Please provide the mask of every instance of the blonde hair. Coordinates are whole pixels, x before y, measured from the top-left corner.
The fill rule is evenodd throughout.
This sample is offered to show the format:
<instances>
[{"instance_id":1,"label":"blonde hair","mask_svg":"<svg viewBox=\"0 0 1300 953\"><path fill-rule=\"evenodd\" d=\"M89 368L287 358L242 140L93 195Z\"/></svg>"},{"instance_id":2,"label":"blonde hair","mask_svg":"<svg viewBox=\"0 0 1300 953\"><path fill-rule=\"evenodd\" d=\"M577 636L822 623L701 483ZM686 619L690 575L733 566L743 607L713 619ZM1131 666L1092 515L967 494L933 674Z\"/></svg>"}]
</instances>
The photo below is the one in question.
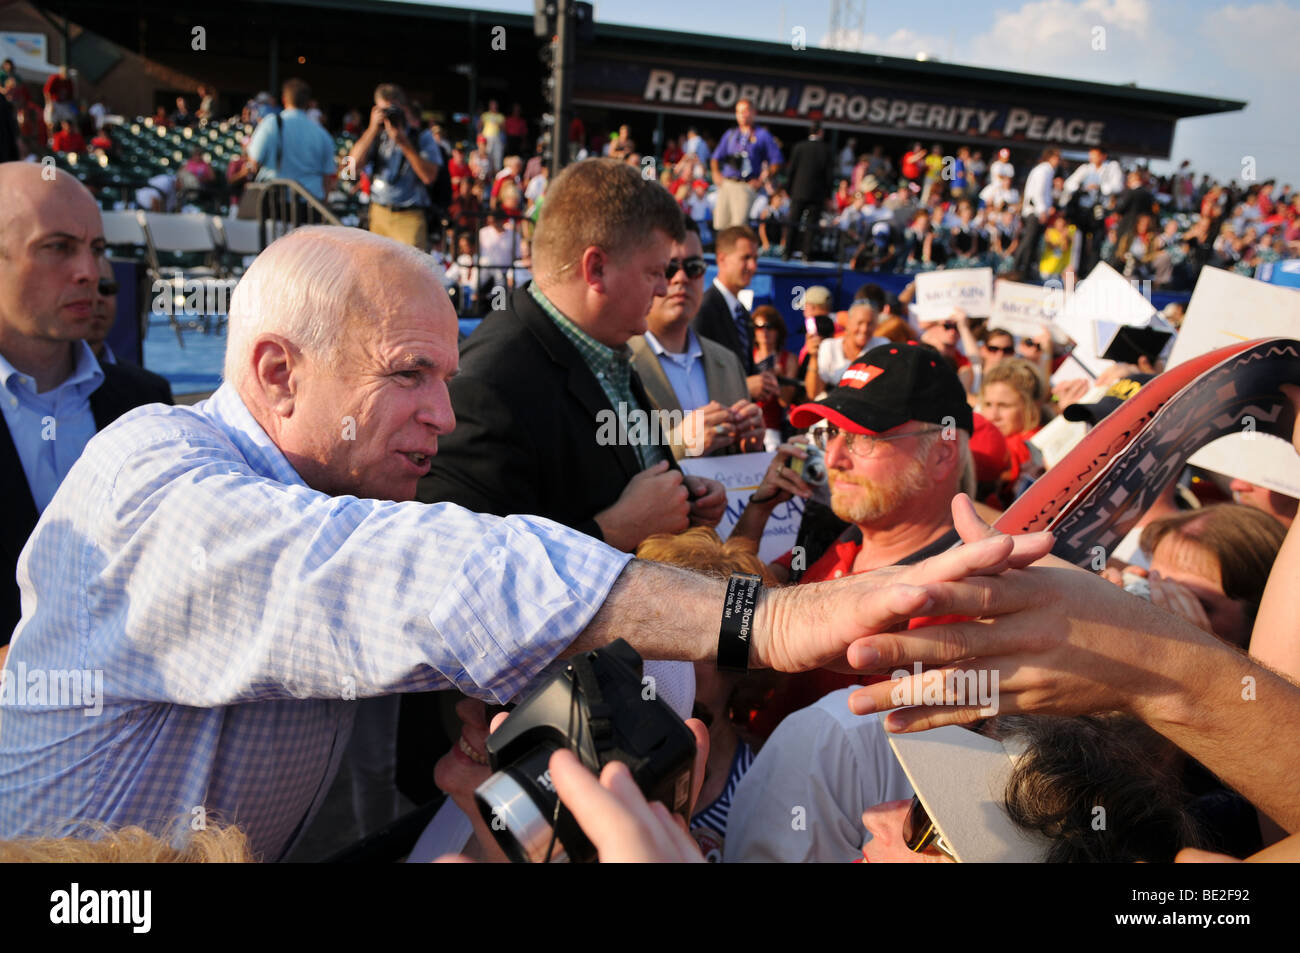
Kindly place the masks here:
<instances>
[{"instance_id":1,"label":"blonde hair","mask_svg":"<svg viewBox=\"0 0 1300 953\"><path fill-rule=\"evenodd\" d=\"M712 575L725 577L734 572L761 576L764 586L778 586L779 582L771 573L767 565L758 557L756 542L738 537L724 542L713 529L706 527L693 527L679 534L656 534L645 539L636 550L637 558L676 566Z\"/></svg>"},{"instance_id":2,"label":"blonde hair","mask_svg":"<svg viewBox=\"0 0 1300 953\"><path fill-rule=\"evenodd\" d=\"M902 318L894 316L879 324L875 329L876 336L886 338L895 343L906 343L910 340L914 340L914 333L911 327Z\"/></svg>"},{"instance_id":3,"label":"blonde hair","mask_svg":"<svg viewBox=\"0 0 1300 953\"><path fill-rule=\"evenodd\" d=\"M67 837L22 838L0 842L0 863L250 863L256 860L249 848L246 835L237 827L210 827L190 833L181 849L137 826L130 826L116 831L107 831L97 838Z\"/></svg>"},{"instance_id":4,"label":"blonde hair","mask_svg":"<svg viewBox=\"0 0 1300 953\"><path fill-rule=\"evenodd\" d=\"M1041 404L1046 398L1046 386L1040 373L1029 361L1018 357L1005 358L984 372L981 387L981 396L991 384L1005 384L1021 397L1025 431L1031 431L1041 424L1043 414Z\"/></svg>"}]
</instances>

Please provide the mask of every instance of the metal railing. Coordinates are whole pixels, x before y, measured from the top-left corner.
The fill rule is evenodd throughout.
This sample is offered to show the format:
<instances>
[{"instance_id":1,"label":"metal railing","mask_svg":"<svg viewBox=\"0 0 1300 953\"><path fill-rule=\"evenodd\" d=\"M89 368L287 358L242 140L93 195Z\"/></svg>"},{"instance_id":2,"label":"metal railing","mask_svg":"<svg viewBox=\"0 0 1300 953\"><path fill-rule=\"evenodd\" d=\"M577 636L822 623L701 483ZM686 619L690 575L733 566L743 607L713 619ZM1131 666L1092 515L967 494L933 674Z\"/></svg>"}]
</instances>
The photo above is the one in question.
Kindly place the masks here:
<instances>
[{"instance_id":1,"label":"metal railing","mask_svg":"<svg viewBox=\"0 0 1300 953\"><path fill-rule=\"evenodd\" d=\"M278 237L297 227L322 224L341 226L342 222L323 202L315 197L299 183L291 179L277 178L263 183L250 183L249 189L258 186L252 193L252 201L240 205L240 217L252 218L259 222L259 238L262 249Z\"/></svg>"},{"instance_id":2,"label":"metal railing","mask_svg":"<svg viewBox=\"0 0 1300 953\"><path fill-rule=\"evenodd\" d=\"M435 240L435 249L442 252L449 264L457 265L458 280L453 295L458 315L465 318L482 318L495 309L505 308L509 292L525 283L530 270L511 261L510 265L485 262L479 243L480 230L491 216L512 221L515 234L512 247L517 256L521 250L523 241L530 237L532 223L522 215L508 215L485 208L460 209L456 216L444 215L441 228ZM468 263L461 260L457 246L459 236L468 234L473 250Z\"/></svg>"}]
</instances>

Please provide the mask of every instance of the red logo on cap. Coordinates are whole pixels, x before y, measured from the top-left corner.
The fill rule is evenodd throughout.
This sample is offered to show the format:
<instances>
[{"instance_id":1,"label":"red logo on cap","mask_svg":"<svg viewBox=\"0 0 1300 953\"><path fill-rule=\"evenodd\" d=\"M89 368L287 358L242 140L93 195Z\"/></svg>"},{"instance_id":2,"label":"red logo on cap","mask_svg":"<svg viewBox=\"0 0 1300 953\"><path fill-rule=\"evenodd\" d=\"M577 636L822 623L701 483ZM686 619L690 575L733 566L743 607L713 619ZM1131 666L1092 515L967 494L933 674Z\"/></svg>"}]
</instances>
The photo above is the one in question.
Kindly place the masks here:
<instances>
[{"instance_id":1,"label":"red logo on cap","mask_svg":"<svg viewBox=\"0 0 1300 953\"><path fill-rule=\"evenodd\" d=\"M857 364L850 367L845 371L840 381L841 385L859 389L865 386L878 376L883 373L883 369L877 366Z\"/></svg>"}]
</instances>

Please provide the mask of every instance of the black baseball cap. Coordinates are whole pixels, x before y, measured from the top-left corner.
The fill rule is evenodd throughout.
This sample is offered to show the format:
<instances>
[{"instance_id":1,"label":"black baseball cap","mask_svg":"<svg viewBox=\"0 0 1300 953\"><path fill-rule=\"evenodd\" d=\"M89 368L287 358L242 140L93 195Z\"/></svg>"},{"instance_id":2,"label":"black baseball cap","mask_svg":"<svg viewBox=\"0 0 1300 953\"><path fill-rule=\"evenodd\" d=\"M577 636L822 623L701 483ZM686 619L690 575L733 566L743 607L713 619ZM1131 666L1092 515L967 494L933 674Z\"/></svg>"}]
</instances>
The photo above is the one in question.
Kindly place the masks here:
<instances>
[{"instance_id":1,"label":"black baseball cap","mask_svg":"<svg viewBox=\"0 0 1300 953\"><path fill-rule=\"evenodd\" d=\"M824 418L845 432L872 434L888 431L914 419L945 426L950 420L970 435L974 429L973 412L966 398L966 392L956 373L935 349L915 342L878 346L858 356L845 371L838 385L823 399L792 408L790 418L795 427L807 427Z\"/></svg>"},{"instance_id":2,"label":"black baseball cap","mask_svg":"<svg viewBox=\"0 0 1300 953\"><path fill-rule=\"evenodd\" d=\"M1102 398L1093 403L1073 403L1063 409L1062 416L1069 421L1087 423L1094 426L1115 410L1156 375L1137 374L1119 380L1113 383Z\"/></svg>"}]
</instances>

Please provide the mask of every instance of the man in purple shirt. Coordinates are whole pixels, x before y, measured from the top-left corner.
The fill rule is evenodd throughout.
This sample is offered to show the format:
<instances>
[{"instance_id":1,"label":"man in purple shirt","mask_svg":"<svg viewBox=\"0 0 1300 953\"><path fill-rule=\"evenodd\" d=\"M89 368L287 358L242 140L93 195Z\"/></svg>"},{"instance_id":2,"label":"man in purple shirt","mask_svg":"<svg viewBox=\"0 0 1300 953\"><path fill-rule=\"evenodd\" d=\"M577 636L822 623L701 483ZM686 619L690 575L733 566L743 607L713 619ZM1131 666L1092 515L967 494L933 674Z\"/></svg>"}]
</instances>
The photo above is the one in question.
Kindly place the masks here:
<instances>
[{"instance_id":1,"label":"man in purple shirt","mask_svg":"<svg viewBox=\"0 0 1300 953\"><path fill-rule=\"evenodd\" d=\"M747 99L740 99L736 105L737 126L724 133L710 159L712 178L719 190L714 215L714 229L718 232L731 226L748 224L750 210L757 190L762 189L781 165L783 157L775 141L766 128L753 126L753 103Z\"/></svg>"}]
</instances>

